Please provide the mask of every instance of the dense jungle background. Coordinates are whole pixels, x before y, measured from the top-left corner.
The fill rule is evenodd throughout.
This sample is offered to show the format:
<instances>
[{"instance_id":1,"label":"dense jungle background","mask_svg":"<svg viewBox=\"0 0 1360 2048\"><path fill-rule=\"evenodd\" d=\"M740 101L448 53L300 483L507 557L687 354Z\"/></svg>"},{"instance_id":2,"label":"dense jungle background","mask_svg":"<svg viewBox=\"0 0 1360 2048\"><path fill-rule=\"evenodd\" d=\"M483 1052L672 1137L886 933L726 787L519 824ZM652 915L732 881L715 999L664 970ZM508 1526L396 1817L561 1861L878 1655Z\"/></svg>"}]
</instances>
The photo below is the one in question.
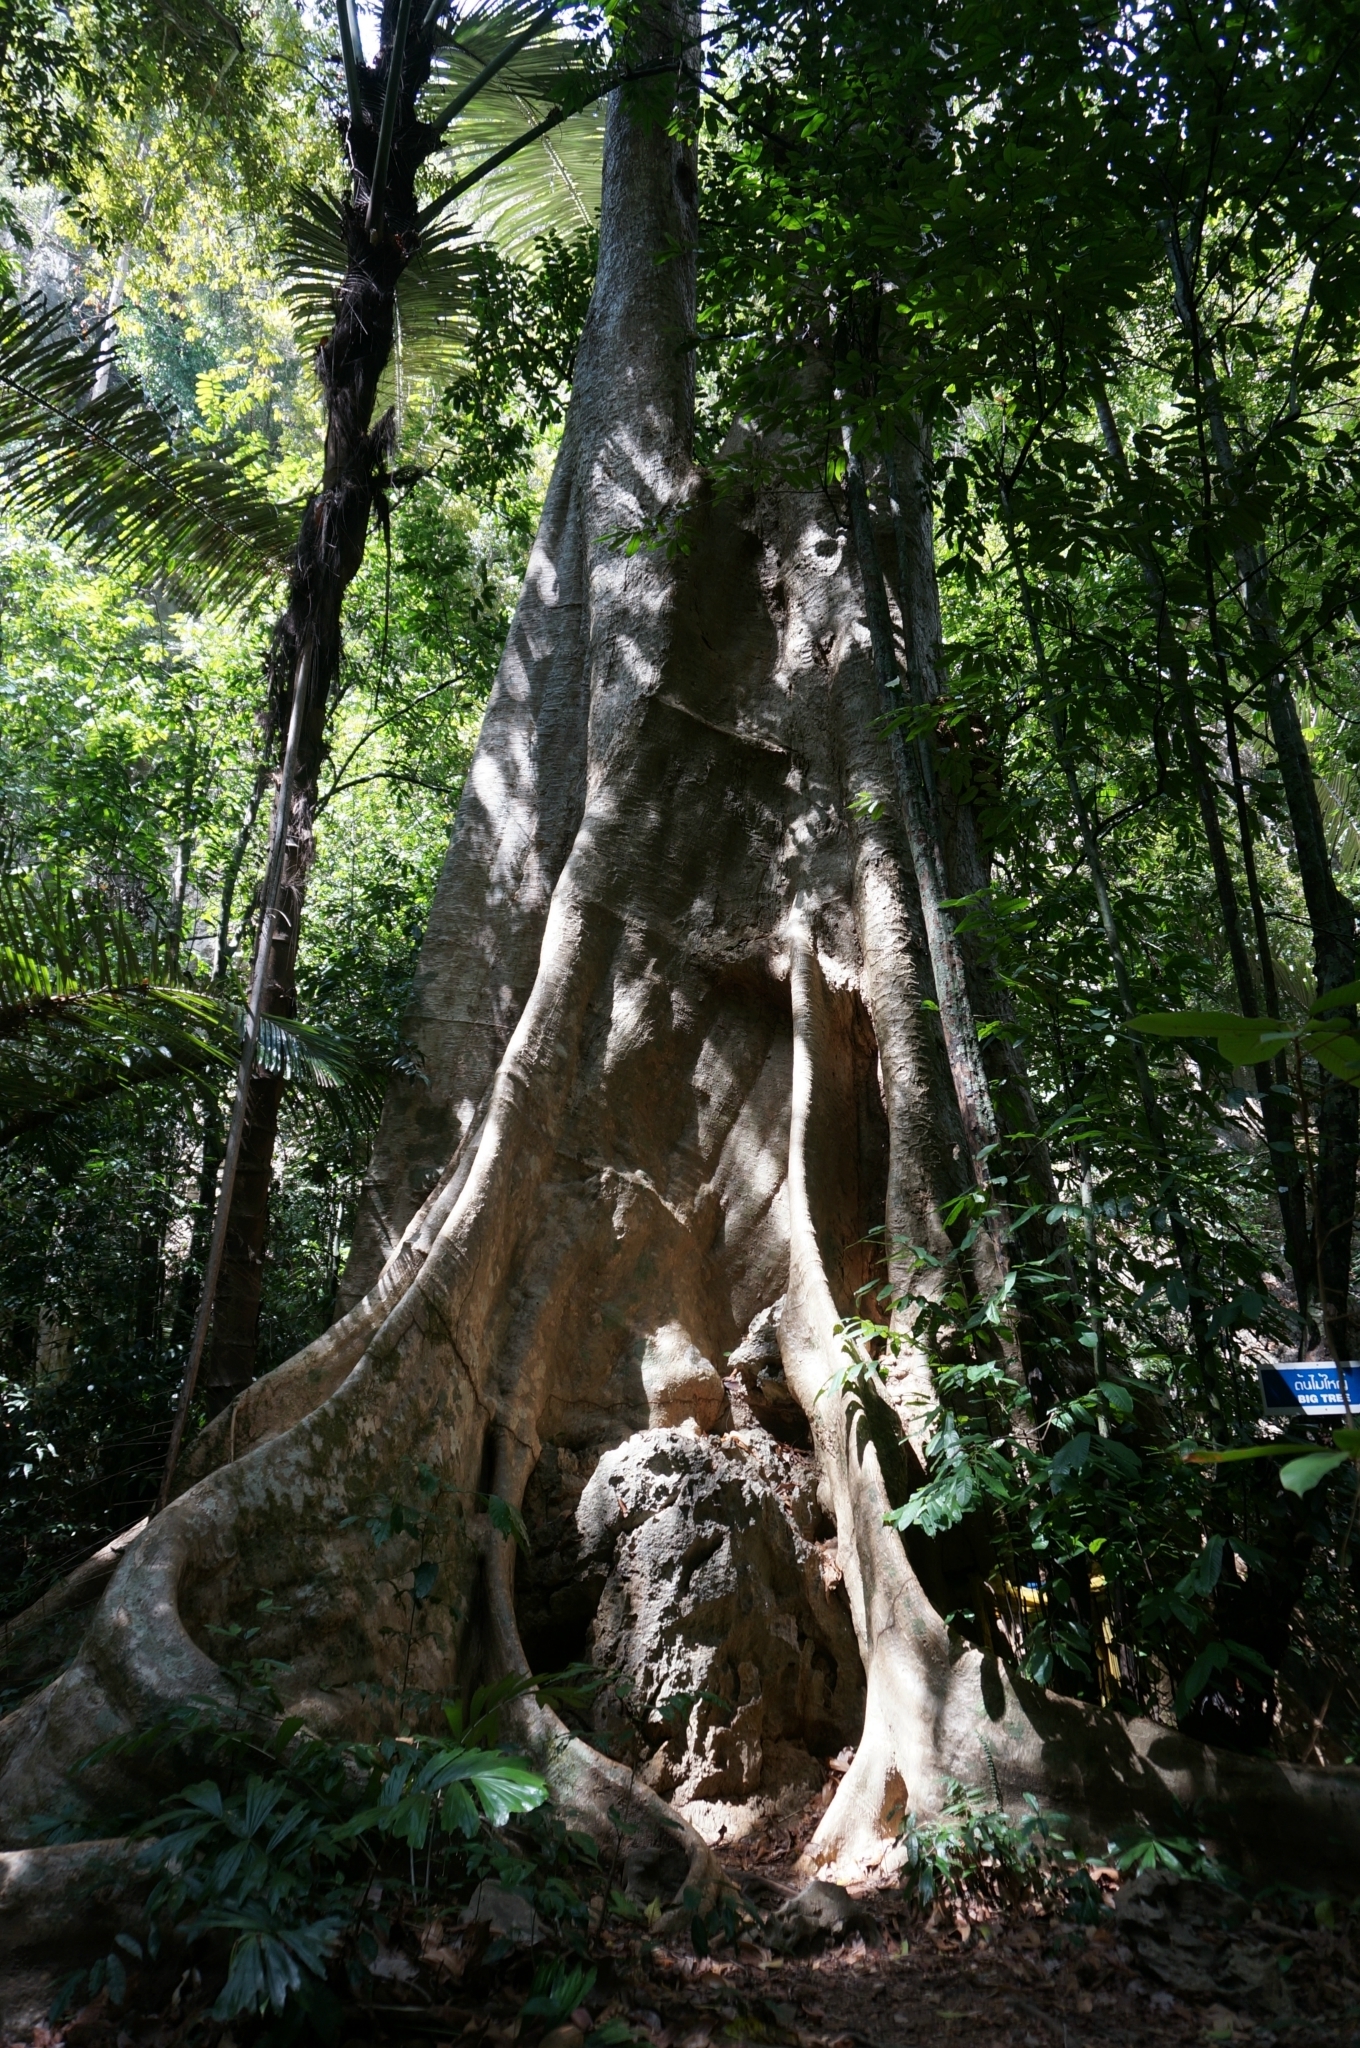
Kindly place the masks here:
<instances>
[{"instance_id":1,"label":"dense jungle background","mask_svg":"<svg viewBox=\"0 0 1360 2048\"><path fill-rule=\"evenodd\" d=\"M892 574L891 501L908 482L934 502L946 681L885 710L927 781L970 797L985 836L986 887L948 909L1002 992L980 1031L1002 1107L1020 1053L1057 1183L1023 1187L1014 1109L985 1181L950 1220L960 1239L1006 1209L1014 1244L1005 1302L932 1301L947 1332L926 1484L902 1515L931 1534L983 1509L995 1528L994 1571L969 1618L1041 1685L1144 1713L1234 1748L1337 1763L1360 1756L1356 1438L1262 1417L1258 1369L1273 1357L1349 1358L1358 1141L1354 874L1360 862L1359 13L1352 5L1181 0L1135 9L752 5L710 15L682 107L700 162L699 450L720 493L771 467L818 486L846 524L866 483ZM0 47L0 1581L11 1618L156 1501L200 1296L268 850L270 795L282 739L278 614L291 541L323 466L328 412L312 361L332 308L322 233L357 87L344 36L374 56L410 7L346 19L276 0L172 8L158 0L3 0ZM447 8L450 76L483 83L455 169L542 124L551 131L475 185L414 279L379 395L383 439L320 740L294 975L256 1062L276 1101L252 1243L229 1257L190 1426L332 1321L383 1091L426 1085L402 1025L423 926L557 445L594 271L601 91L627 12L507 6ZM1095 1369L1038 1438L996 1432L995 1363L957 1331L1008 1313L1077 1345ZM929 422L907 483L878 462L882 416ZM620 548L686 546L681 531L618 536ZM1309 1458L1212 1458L1289 1442ZM234 1289L233 1355L212 1361Z\"/></svg>"}]
</instances>

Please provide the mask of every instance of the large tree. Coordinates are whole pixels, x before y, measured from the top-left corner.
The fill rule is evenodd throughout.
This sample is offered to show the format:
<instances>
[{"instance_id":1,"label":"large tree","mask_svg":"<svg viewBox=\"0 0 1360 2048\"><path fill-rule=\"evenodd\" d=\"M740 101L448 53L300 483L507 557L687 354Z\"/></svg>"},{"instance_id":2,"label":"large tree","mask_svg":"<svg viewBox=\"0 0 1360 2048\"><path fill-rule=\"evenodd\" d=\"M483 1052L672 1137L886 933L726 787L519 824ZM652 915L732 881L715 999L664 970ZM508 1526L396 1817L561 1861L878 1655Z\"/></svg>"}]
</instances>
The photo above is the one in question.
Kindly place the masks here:
<instances>
[{"instance_id":1,"label":"large tree","mask_svg":"<svg viewBox=\"0 0 1360 2048\"><path fill-rule=\"evenodd\" d=\"M860 562L827 494L783 487L718 494L693 459L695 156L654 83L622 89L609 108L598 274L561 450L426 936L412 1022L431 1084L388 1103L354 1268L365 1293L317 1343L243 1394L185 1460L183 1490L124 1554L71 1667L0 1726L0 1812L9 1843L32 1843L44 1812L96 1817L154 1793L128 1750L78 1772L94 1740L147 1726L177 1701L235 1697L212 1646L234 1621L256 1624L286 1707L323 1731L366 1724L404 1616L389 1562L377 1576L365 1511L425 1478L439 1578L419 1611L405 1683L444 1696L485 1674L526 1669L514 1606L515 1548L488 1496L516 1508L546 1445L592 1459L650 1420L640 1358L648 1340L675 1329L715 1361L776 1301L784 1372L808 1422L868 1685L865 1735L812 1844L823 1862L873 1855L905 1800L928 1813L950 1777L1061 1806L1088 1840L1135 1809L1154 1822L1207 1795L1240 1855L1281 1868L1346 1864L1360 1839L1360 1791L1353 1774L1314 1772L1213 1752L1182 1736L1048 1693L950 1627L947 1559L889 1519L915 1481L915 1401L929 1389L926 1350L909 1333L880 1375L847 1359L842 1324L873 1267L868 1232L951 1257L947 1217L972 1180L965 1107L931 995L935 966L891 751L879 724L880 688ZM707 1851L621 1770L531 1698L518 1703L519 1735L569 1807L599 1821L622 1793L656 1847L678 1840L666 1885L713 1872ZM80 1863L68 1849L33 1851L9 1876L50 1906ZM683 114L685 61L670 76Z\"/></svg>"}]
</instances>

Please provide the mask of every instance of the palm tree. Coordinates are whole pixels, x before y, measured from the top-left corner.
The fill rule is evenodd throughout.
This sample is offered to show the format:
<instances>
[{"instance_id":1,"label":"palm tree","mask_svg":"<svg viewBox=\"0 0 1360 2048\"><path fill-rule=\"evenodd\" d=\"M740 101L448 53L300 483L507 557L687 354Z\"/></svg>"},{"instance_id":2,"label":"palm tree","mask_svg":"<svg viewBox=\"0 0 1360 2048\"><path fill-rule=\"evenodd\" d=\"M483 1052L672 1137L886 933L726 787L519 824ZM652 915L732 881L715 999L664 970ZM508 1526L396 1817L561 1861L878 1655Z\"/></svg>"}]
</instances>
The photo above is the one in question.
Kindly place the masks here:
<instances>
[{"instance_id":1,"label":"palm tree","mask_svg":"<svg viewBox=\"0 0 1360 2048\"><path fill-rule=\"evenodd\" d=\"M246 1011L189 961L176 961L173 937L133 918L113 890L65 886L49 874L0 875L0 1151L33 1136L48 1144L72 1142L81 1112L95 1103L158 1083L201 1087L231 1072L238 1063ZM263 1019L254 1063L283 1086L293 1083L329 1096L350 1115L372 1116L390 1069L363 1048L331 1032L293 1020Z\"/></svg>"},{"instance_id":2,"label":"palm tree","mask_svg":"<svg viewBox=\"0 0 1360 2048\"><path fill-rule=\"evenodd\" d=\"M626 75L590 36L562 31L558 0L535 6L523 0L383 0L375 53L365 61L355 0L336 0L336 25L347 95L338 123L346 160L347 192L300 191L281 225L286 292L314 354L327 409L323 479L305 505L287 569L287 599L267 652L267 743L278 759L268 875L238 1076L237 1105L223 1163L213 1247L172 1445L172 1463L193 1393L213 1302L209 1405L219 1408L253 1377L270 1179L284 1069L262 1054L274 1021L296 1020L296 959L313 850L318 778L339 662L344 595L362 563L372 519L387 520L398 429L394 407L374 418L398 344L405 373L446 362L465 338L480 265L474 227L514 249L546 231L588 221L599 164L598 103ZM91 346L71 338L60 317L32 304L0 310L0 479L20 506L48 511L57 530L92 547L106 564L136 568L192 603L234 604L257 596L284 568L286 514L214 457L179 447L131 379L108 380L106 338ZM462 221L453 208L475 193L477 220Z\"/></svg>"},{"instance_id":3,"label":"palm tree","mask_svg":"<svg viewBox=\"0 0 1360 2048\"><path fill-rule=\"evenodd\" d=\"M486 6L383 0L376 53L363 62L354 0L337 0L337 22L348 98L341 121L350 190L342 197L314 190L298 195L286 228L291 300L304 328L316 335L316 364L327 407L322 484L304 509L284 610L275 627L268 660L270 730L282 755L276 812L282 849L260 996L262 1014L289 1017L296 1013L296 966L330 703L339 668L343 598L361 565L372 519L386 520L398 432L395 407L374 418L398 339L405 369L446 356L463 340L479 266L472 234L451 209L477 189L484 219L520 238L578 216L600 143L590 111L617 80L594 43L559 31L560 5L504 0ZM276 1076L251 1074L240 1151L231 1178L230 1207L207 1377L210 1408L224 1406L254 1375L270 1181L280 1095ZM424 202L420 188L432 166L445 182Z\"/></svg>"}]
</instances>

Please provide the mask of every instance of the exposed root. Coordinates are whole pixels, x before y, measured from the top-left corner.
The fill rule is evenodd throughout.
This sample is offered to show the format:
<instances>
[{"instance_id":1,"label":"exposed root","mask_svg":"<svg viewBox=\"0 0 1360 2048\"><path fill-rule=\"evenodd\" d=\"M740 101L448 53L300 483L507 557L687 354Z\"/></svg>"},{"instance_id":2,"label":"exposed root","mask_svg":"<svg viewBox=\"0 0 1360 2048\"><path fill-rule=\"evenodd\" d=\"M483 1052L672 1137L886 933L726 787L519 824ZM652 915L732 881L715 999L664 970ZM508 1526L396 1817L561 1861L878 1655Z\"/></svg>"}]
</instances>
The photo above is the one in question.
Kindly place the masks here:
<instances>
[{"instance_id":1,"label":"exposed root","mask_svg":"<svg viewBox=\"0 0 1360 2048\"><path fill-rule=\"evenodd\" d=\"M144 1905L155 1875L147 1862L146 1845L113 1840L0 1852L0 1955L61 1962L69 1969L107 1950L118 1933L139 1931L144 1922Z\"/></svg>"},{"instance_id":2,"label":"exposed root","mask_svg":"<svg viewBox=\"0 0 1360 2048\"><path fill-rule=\"evenodd\" d=\"M1098 1848L1136 1817L1160 1833L1183 1832L1185 1811L1193 1806L1245 1875L1353 1885L1360 1862L1360 1768L1314 1770L1216 1751L1148 1721L1131 1721L1043 1691L954 1636L927 1598L898 1533L884 1522L892 1503L883 1473L873 1386L836 1382L837 1367L849 1365L826 1273L812 1196L824 1182L817 1149L836 1140L844 1112L817 1080L835 1061L827 1058L830 1001L804 916L790 920L794 1048L790 1149L790 1288L779 1330L786 1376L806 1411L834 1505L840 1562L866 1670L868 1690L864 1739L806 1853L807 1866L855 1874L879 1863L908 1806L924 1816L939 1810L948 1780L977 1787L1014 1811L1027 1795L1067 1816L1075 1845Z\"/></svg>"},{"instance_id":3,"label":"exposed root","mask_svg":"<svg viewBox=\"0 0 1360 2048\"><path fill-rule=\"evenodd\" d=\"M484 1128L487 1099L435 1186L407 1225L398 1246L371 1287L353 1307L303 1350L247 1387L199 1433L182 1456L174 1477L172 1497L188 1491L198 1480L288 1429L312 1412L336 1390L361 1358L386 1318L416 1280L466 1184Z\"/></svg>"},{"instance_id":4,"label":"exposed root","mask_svg":"<svg viewBox=\"0 0 1360 2048\"><path fill-rule=\"evenodd\" d=\"M0 1668L11 1685L21 1683L31 1672L40 1673L44 1668L44 1653L48 1640L63 1622L93 1606L109 1583L124 1553L147 1527L147 1517L143 1517L86 1558L31 1605L0 1627Z\"/></svg>"}]
</instances>

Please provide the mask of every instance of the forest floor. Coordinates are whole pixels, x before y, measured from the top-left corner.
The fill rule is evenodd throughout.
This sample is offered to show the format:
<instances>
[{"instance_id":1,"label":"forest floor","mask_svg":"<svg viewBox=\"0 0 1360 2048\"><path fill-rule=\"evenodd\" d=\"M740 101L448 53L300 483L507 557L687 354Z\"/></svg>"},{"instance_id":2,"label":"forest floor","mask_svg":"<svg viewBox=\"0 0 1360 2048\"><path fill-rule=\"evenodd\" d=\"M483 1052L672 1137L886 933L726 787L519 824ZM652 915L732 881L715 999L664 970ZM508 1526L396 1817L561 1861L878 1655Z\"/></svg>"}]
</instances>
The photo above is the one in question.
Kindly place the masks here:
<instances>
[{"instance_id":1,"label":"forest floor","mask_svg":"<svg viewBox=\"0 0 1360 2048\"><path fill-rule=\"evenodd\" d=\"M1091 1925L1027 1904L1004 1910L972 1898L925 1912L895 1888L856 1885L853 1921L815 1953L779 1953L754 1920L736 1949L698 1957L686 1938L656 1939L616 1922L595 1937L588 1959L595 1976L570 2018L530 2019L523 2012L535 1958L524 1952L488 1967L486 1929L411 1931L400 1966L387 1971L381 2002L345 2004L334 2048L623 2048L738 2048L741 2042L779 2044L779 2048L912 2048L925 2042L971 2048L1155 2048L1221 2043L1360 2045L1360 1918L1317 1905L1295 1894L1254 1901L1164 1872L1122 1881L1111 1871L1095 1873L1106 1903ZM0 2030L6 2048L243 2048L263 2038L255 2025L223 2027L205 2011L214 1986L193 1987L186 1972L172 1998L163 1984L114 2013L105 1994L70 2021ZM801 1818L729 1850L726 1865L747 1900L765 1919L804 1885L796 1859L822 1808L819 1800Z\"/></svg>"}]
</instances>

